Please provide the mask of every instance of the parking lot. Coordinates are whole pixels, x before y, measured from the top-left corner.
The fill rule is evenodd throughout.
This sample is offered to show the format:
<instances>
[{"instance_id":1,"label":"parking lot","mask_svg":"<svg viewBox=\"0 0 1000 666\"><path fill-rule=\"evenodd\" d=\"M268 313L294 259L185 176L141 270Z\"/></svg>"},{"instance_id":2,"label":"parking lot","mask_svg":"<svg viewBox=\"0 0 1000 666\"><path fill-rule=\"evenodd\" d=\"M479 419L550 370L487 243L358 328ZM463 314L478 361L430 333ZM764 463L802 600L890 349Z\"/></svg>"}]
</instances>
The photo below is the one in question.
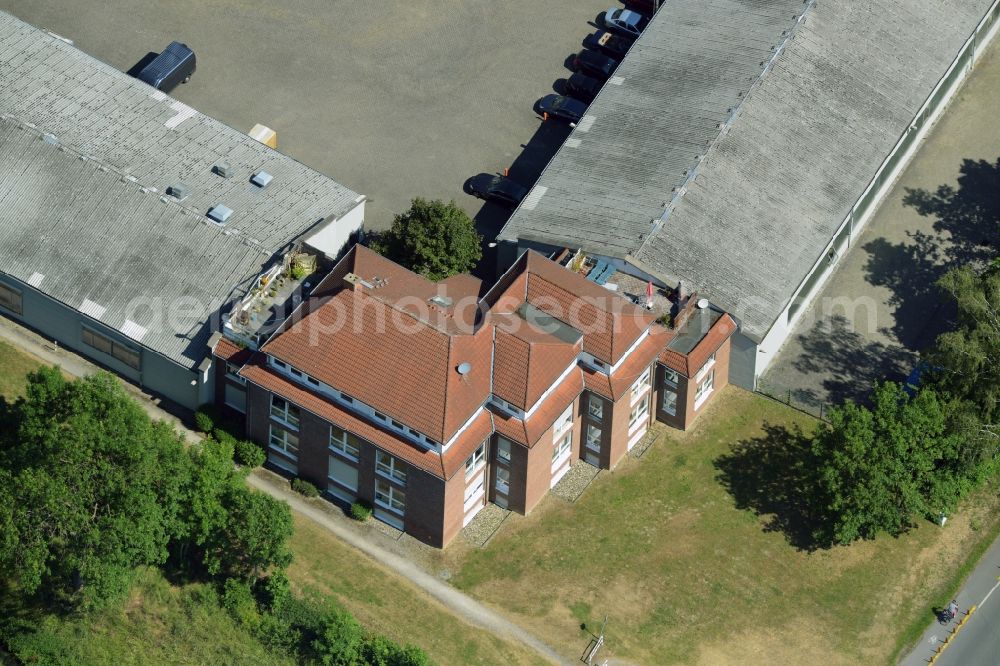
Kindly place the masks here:
<instances>
[{"instance_id":1,"label":"parking lot","mask_svg":"<svg viewBox=\"0 0 1000 666\"><path fill-rule=\"evenodd\" d=\"M29 22L72 39L79 48L126 72L150 51L160 51L173 39L187 43L197 54L199 66L191 82L173 91L176 98L244 132L259 122L277 131L279 150L370 197L367 227L386 228L395 214L407 208L413 196L454 199L480 222L483 233L495 233L507 216L493 204L485 206L461 191L465 179L480 172L498 172L512 166L511 176L528 186L569 131L565 124L551 121L542 127L532 105L569 74L563 64L594 28L593 21L614 0L557 0L553 2L465 0L381 0L377 2L348 2L344 0L175 0L167 3L112 0L0 0L0 7Z\"/></svg>"}]
</instances>

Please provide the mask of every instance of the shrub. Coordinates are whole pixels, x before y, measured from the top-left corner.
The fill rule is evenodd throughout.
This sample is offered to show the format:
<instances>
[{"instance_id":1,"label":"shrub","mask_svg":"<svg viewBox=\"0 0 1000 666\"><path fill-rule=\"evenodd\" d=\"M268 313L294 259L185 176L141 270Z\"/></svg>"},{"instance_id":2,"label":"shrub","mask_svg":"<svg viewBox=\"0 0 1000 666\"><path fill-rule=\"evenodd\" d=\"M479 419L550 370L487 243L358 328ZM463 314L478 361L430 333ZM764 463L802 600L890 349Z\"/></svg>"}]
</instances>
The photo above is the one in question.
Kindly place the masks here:
<instances>
[{"instance_id":1,"label":"shrub","mask_svg":"<svg viewBox=\"0 0 1000 666\"><path fill-rule=\"evenodd\" d=\"M315 485L309 482L299 478L292 479L291 485L292 489L305 497L312 498L319 496L319 492Z\"/></svg>"},{"instance_id":2,"label":"shrub","mask_svg":"<svg viewBox=\"0 0 1000 666\"><path fill-rule=\"evenodd\" d=\"M222 605L236 622L242 626L254 630L260 623L261 617L256 600L249 585L242 581L232 578L227 578L223 586L222 599Z\"/></svg>"},{"instance_id":3,"label":"shrub","mask_svg":"<svg viewBox=\"0 0 1000 666\"><path fill-rule=\"evenodd\" d=\"M236 440L234 447L234 459L240 465L250 468L254 468L263 465L266 459L266 453L262 448L253 442L245 440Z\"/></svg>"},{"instance_id":4,"label":"shrub","mask_svg":"<svg viewBox=\"0 0 1000 666\"><path fill-rule=\"evenodd\" d=\"M372 509L368 504L361 501L357 501L350 506L350 514L352 518L360 522L364 522L370 518L372 514Z\"/></svg>"},{"instance_id":5,"label":"shrub","mask_svg":"<svg viewBox=\"0 0 1000 666\"><path fill-rule=\"evenodd\" d=\"M212 415L207 411L205 407L201 407L195 412L194 419L195 425L197 430L202 433L211 433L215 428L215 421Z\"/></svg>"}]
</instances>

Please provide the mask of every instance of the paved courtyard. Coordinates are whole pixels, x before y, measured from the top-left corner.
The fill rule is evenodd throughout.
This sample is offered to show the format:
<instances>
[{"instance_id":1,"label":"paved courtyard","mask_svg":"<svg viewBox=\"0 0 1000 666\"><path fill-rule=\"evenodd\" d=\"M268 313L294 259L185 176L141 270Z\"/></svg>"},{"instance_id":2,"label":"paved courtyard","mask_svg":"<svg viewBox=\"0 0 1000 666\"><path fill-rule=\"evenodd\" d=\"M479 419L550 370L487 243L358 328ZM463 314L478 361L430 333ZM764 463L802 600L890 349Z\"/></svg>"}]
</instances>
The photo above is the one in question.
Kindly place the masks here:
<instances>
[{"instance_id":1,"label":"paved courtyard","mask_svg":"<svg viewBox=\"0 0 1000 666\"><path fill-rule=\"evenodd\" d=\"M159 51L173 39L187 43L198 55L198 69L191 82L173 91L178 99L245 132L258 122L275 129L281 151L370 197L368 228L382 228L416 196L454 199L471 214L480 213L481 203L461 191L465 179L480 172L496 172L517 162L511 175L529 185L569 130L554 121L543 129L532 105L568 73L563 64L593 29L591 24L609 0L563 0L541 3L530 0L381 0L373 3L342 0L174 0L167 2L112 0L77 0L71 5L64 0L0 0L0 9L74 40L79 48L126 72L149 52ZM506 212L489 204L478 217L487 234L504 221Z\"/></svg>"},{"instance_id":2,"label":"paved courtyard","mask_svg":"<svg viewBox=\"0 0 1000 666\"><path fill-rule=\"evenodd\" d=\"M934 284L948 267L974 261L1000 247L1000 138L996 110L1000 100L1000 41L995 40L974 71L850 251L846 254L763 378L762 388L802 406L837 403L849 398L863 399L876 378L904 379L915 364L918 353L949 327L953 313L948 299Z\"/></svg>"}]
</instances>

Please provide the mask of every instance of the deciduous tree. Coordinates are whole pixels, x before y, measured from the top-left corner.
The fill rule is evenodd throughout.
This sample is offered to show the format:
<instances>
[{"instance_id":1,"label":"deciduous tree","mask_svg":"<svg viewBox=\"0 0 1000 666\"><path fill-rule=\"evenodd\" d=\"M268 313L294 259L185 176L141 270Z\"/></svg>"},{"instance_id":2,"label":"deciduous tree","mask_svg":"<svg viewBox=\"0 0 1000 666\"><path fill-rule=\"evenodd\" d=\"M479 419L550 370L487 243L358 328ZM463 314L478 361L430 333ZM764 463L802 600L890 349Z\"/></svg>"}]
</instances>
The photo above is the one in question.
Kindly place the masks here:
<instances>
[{"instance_id":1,"label":"deciduous tree","mask_svg":"<svg viewBox=\"0 0 1000 666\"><path fill-rule=\"evenodd\" d=\"M409 210L395 217L391 228L376 238L372 245L373 249L396 262L432 280L439 280L455 274L466 272L474 268L482 255L481 244L482 240L469 216L452 201L447 203L440 200L426 200L418 197L414 199Z\"/></svg>"}]
</instances>

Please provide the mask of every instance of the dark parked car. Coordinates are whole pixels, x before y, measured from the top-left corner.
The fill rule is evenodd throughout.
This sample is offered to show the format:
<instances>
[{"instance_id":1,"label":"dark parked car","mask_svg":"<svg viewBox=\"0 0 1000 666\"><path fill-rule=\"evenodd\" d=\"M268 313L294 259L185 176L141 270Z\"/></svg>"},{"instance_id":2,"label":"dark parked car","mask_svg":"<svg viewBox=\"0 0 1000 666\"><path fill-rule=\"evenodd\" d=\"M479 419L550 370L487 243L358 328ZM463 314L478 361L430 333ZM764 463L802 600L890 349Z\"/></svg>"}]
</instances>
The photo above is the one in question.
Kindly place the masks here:
<instances>
[{"instance_id":1,"label":"dark parked car","mask_svg":"<svg viewBox=\"0 0 1000 666\"><path fill-rule=\"evenodd\" d=\"M586 112L587 104L579 100L564 96L550 94L538 101L538 108L540 113L546 113L550 116L572 122L578 122Z\"/></svg>"},{"instance_id":2,"label":"dark parked car","mask_svg":"<svg viewBox=\"0 0 1000 666\"><path fill-rule=\"evenodd\" d=\"M623 59L632 45L633 40L621 35L616 35L606 31L599 31L584 39L584 46L589 49L601 52L619 61Z\"/></svg>"},{"instance_id":3,"label":"dark parked car","mask_svg":"<svg viewBox=\"0 0 1000 666\"><path fill-rule=\"evenodd\" d=\"M574 59L573 64L573 69L577 71L599 79L603 81L609 78L617 66L617 62L613 59L591 50L584 49L579 52Z\"/></svg>"},{"instance_id":4,"label":"dark parked car","mask_svg":"<svg viewBox=\"0 0 1000 666\"><path fill-rule=\"evenodd\" d=\"M464 188L467 193L488 201L492 201L509 206L517 206L528 192L526 188L503 176L483 173L469 179L466 183Z\"/></svg>"},{"instance_id":5,"label":"dark parked car","mask_svg":"<svg viewBox=\"0 0 1000 666\"><path fill-rule=\"evenodd\" d=\"M196 58L194 52L186 45L176 41L169 44L166 49L157 56L138 73L137 78L162 91L169 92L181 83L187 83L195 71L196 65Z\"/></svg>"},{"instance_id":6,"label":"dark parked car","mask_svg":"<svg viewBox=\"0 0 1000 666\"><path fill-rule=\"evenodd\" d=\"M604 22L605 26L610 30L614 32L635 38L639 36L648 24L648 20L642 15L635 11L618 8L612 8L605 13Z\"/></svg>"},{"instance_id":7,"label":"dark parked car","mask_svg":"<svg viewBox=\"0 0 1000 666\"><path fill-rule=\"evenodd\" d=\"M578 72L570 76L565 85L565 90L568 95L588 103L592 102L602 87L602 81Z\"/></svg>"}]
</instances>

